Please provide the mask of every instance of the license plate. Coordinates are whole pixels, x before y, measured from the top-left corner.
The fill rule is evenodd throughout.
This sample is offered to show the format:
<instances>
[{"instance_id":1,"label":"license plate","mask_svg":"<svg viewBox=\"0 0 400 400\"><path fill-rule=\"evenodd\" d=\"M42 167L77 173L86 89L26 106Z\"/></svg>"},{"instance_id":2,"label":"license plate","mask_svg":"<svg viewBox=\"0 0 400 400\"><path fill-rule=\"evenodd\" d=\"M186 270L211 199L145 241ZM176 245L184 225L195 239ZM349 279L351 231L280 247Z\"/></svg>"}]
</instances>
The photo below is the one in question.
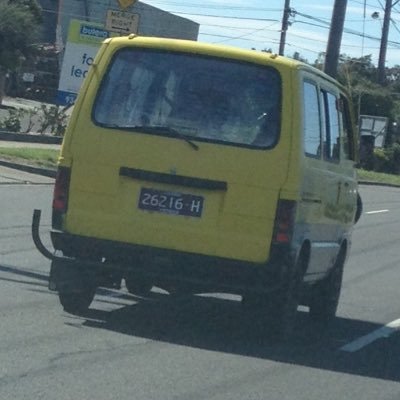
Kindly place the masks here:
<instances>
[{"instance_id":1,"label":"license plate","mask_svg":"<svg viewBox=\"0 0 400 400\"><path fill-rule=\"evenodd\" d=\"M179 215L195 217L201 217L203 208L204 200L202 196L165 191L148 188L141 188L138 205L139 209L158 212L175 215Z\"/></svg>"}]
</instances>

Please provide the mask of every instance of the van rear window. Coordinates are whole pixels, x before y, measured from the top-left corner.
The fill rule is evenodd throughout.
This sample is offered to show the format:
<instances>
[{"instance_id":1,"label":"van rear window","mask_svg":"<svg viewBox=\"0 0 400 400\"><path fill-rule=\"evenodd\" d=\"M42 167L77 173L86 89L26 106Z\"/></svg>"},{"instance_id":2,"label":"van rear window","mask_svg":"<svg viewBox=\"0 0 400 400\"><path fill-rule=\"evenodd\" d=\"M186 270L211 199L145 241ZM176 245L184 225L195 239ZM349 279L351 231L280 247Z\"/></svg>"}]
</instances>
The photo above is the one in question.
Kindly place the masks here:
<instances>
[{"instance_id":1,"label":"van rear window","mask_svg":"<svg viewBox=\"0 0 400 400\"><path fill-rule=\"evenodd\" d=\"M220 58L174 52L156 51L145 49L123 49L116 53L98 91L92 116L95 124L114 129L123 129L148 134L171 136L181 135L189 139L258 148L267 148L275 145L279 135L281 99L281 86L280 75L274 68Z\"/></svg>"}]
</instances>

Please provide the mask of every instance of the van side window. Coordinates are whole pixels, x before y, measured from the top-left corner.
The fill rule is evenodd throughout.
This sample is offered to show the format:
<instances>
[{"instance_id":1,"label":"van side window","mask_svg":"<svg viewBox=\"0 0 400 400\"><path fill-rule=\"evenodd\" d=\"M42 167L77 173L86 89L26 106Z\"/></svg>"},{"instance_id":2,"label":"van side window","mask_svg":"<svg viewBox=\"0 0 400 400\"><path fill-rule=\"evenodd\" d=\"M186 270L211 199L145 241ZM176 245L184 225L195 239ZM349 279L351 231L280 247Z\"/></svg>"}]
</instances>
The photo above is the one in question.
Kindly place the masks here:
<instances>
[{"instance_id":1,"label":"van side window","mask_svg":"<svg viewBox=\"0 0 400 400\"><path fill-rule=\"evenodd\" d=\"M312 157L320 157L321 151L321 127L319 103L318 88L310 82L305 81L303 86L304 108L303 112L304 124L303 128L304 130L304 144L305 154Z\"/></svg>"},{"instance_id":2,"label":"van side window","mask_svg":"<svg viewBox=\"0 0 400 400\"><path fill-rule=\"evenodd\" d=\"M324 159L331 161L338 161L340 158L340 137L339 114L339 103L335 95L322 89L323 102L323 106L325 117L325 125L326 125L324 141Z\"/></svg>"},{"instance_id":3,"label":"van side window","mask_svg":"<svg viewBox=\"0 0 400 400\"><path fill-rule=\"evenodd\" d=\"M343 131L342 143L343 155L344 158L350 160L354 159L354 149L353 134L353 130L351 121L349 103L347 99L341 94L340 101L339 114L342 121Z\"/></svg>"}]
</instances>

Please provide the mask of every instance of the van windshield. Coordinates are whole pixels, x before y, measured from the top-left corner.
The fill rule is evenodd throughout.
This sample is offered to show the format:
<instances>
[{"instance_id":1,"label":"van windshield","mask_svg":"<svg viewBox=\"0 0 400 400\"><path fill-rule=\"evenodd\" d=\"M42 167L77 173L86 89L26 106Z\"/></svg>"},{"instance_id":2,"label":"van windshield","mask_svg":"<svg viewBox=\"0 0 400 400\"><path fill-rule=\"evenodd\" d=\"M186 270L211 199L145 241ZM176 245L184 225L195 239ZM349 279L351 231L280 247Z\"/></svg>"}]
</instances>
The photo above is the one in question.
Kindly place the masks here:
<instances>
[{"instance_id":1,"label":"van windshield","mask_svg":"<svg viewBox=\"0 0 400 400\"><path fill-rule=\"evenodd\" d=\"M281 85L279 73L274 68L221 58L174 52L156 51L145 49L124 49L116 53L103 80L95 102L93 117L95 123L108 128L132 130L141 133L178 137L174 132L187 139L258 148L267 148L276 144L279 133L281 97Z\"/></svg>"}]
</instances>

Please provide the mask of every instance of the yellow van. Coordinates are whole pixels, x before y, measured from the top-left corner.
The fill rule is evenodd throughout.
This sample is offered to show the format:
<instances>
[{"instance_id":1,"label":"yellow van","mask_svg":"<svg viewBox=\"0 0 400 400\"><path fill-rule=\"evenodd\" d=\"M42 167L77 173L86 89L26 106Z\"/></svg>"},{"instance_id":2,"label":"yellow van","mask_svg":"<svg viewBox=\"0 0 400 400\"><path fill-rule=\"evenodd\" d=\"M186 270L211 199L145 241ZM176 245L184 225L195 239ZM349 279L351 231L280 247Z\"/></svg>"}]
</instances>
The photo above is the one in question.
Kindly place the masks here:
<instances>
[{"instance_id":1,"label":"yellow van","mask_svg":"<svg viewBox=\"0 0 400 400\"><path fill-rule=\"evenodd\" d=\"M179 40L131 36L107 39L103 44L80 91L62 146L54 192L52 230L51 234L54 247L61 256L53 256L49 287L57 292L65 310L75 312L88 308L98 286L120 287L123 279L129 292L145 295L154 285L176 295L183 293L225 292L243 295L243 304L262 308L274 318L273 326L283 335L290 330L299 303L309 306L311 317L325 320L335 316L341 286L343 267L350 248L352 228L360 213L355 168L357 143L349 101L344 90L337 82L320 71L300 62L273 54Z\"/></svg>"}]
</instances>

